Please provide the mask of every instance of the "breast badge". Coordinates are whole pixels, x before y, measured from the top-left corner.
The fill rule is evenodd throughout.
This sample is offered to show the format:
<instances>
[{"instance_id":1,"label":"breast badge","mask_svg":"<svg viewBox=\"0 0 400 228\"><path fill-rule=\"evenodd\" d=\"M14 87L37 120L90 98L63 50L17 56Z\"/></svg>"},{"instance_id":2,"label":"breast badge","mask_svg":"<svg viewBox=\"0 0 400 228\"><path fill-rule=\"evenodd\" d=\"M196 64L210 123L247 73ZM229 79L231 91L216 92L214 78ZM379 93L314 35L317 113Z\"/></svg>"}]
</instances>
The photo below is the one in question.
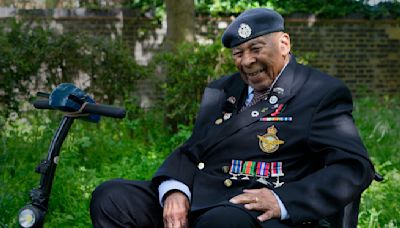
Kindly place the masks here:
<instances>
[{"instance_id":1,"label":"breast badge","mask_svg":"<svg viewBox=\"0 0 400 228\"><path fill-rule=\"evenodd\" d=\"M267 133L263 135L257 135L257 136L259 139L259 145L261 150L266 153L272 153L278 150L279 146L279 145L284 144L284 141L280 140L277 136L277 129L272 125L267 129Z\"/></svg>"}]
</instances>

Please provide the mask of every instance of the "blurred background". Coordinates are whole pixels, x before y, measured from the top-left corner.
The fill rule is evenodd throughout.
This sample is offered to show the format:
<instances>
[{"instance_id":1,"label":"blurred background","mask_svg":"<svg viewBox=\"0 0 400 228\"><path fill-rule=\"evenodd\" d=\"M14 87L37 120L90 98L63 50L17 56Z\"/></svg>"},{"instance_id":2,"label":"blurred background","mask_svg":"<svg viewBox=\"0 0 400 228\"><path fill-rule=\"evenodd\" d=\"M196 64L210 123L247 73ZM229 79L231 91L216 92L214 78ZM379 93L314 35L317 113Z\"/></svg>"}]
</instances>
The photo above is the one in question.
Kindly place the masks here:
<instances>
[{"instance_id":1,"label":"blurred background","mask_svg":"<svg viewBox=\"0 0 400 228\"><path fill-rule=\"evenodd\" d=\"M35 168L46 155L49 143L62 117L62 112L34 110L30 103L35 100L37 91L51 92L59 83L71 82L94 97L97 102L124 107L128 116L122 120L104 118L97 124L76 120L62 148L51 197L45 227L91 227L88 210L90 194L99 183L112 178L149 179L167 155L190 135L204 87L212 80L235 71L229 51L221 46L220 37L230 21L245 9L256 7L274 8L284 16L286 32L291 36L293 53L299 61L317 68L344 81L354 94L354 118L377 170L386 178L383 182L373 184L363 195L359 217L359 227L400 227L400 172L399 143L400 133L400 4L397 0L336 0L259 0L255 1L235 0L52 0L0 0L0 227L17 227L17 211L29 201L29 191L38 185L40 176L34 172Z\"/></svg>"}]
</instances>

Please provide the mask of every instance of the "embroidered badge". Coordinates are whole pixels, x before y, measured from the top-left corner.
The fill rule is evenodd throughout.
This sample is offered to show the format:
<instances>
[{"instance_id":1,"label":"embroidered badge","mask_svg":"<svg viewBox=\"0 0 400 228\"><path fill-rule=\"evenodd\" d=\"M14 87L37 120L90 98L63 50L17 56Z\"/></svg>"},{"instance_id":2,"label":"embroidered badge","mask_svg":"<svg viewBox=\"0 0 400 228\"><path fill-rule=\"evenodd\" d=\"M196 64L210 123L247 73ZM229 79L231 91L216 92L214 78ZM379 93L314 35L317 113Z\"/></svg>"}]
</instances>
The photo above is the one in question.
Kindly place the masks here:
<instances>
[{"instance_id":1,"label":"embroidered badge","mask_svg":"<svg viewBox=\"0 0 400 228\"><path fill-rule=\"evenodd\" d=\"M250 36L252 31L250 26L244 23L243 23L241 24L240 25L240 26L238 30L238 34L241 38L245 38L244 39L249 37Z\"/></svg>"},{"instance_id":2,"label":"embroidered badge","mask_svg":"<svg viewBox=\"0 0 400 228\"><path fill-rule=\"evenodd\" d=\"M267 133L261 136L259 135L256 136L259 138L259 143L260 149L264 152L268 153L272 153L278 150L280 144L284 144L284 141L280 140L276 135L278 131L277 130L274 126L274 124L267 129Z\"/></svg>"}]
</instances>

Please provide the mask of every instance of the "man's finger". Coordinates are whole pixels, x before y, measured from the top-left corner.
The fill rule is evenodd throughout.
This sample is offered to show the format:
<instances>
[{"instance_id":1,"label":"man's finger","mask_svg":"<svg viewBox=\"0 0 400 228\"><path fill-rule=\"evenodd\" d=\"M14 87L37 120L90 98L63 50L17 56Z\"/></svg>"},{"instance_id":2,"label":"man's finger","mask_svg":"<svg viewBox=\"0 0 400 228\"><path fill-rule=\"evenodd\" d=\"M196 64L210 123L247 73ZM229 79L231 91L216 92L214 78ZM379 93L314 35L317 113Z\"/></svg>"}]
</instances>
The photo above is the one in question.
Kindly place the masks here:
<instances>
[{"instance_id":1,"label":"man's finger","mask_svg":"<svg viewBox=\"0 0 400 228\"><path fill-rule=\"evenodd\" d=\"M257 197L246 193L242 194L241 194L234 197L229 200L231 203L238 204L255 203Z\"/></svg>"},{"instance_id":2,"label":"man's finger","mask_svg":"<svg viewBox=\"0 0 400 228\"><path fill-rule=\"evenodd\" d=\"M272 218L273 216L272 211L269 210L265 212L256 218L258 219L258 220L262 222L266 221Z\"/></svg>"},{"instance_id":3,"label":"man's finger","mask_svg":"<svg viewBox=\"0 0 400 228\"><path fill-rule=\"evenodd\" d=\"M262 190L260 189L244 189L243 192L246 193L255 194L260 192Z\"/></svg>"}]
</instances>

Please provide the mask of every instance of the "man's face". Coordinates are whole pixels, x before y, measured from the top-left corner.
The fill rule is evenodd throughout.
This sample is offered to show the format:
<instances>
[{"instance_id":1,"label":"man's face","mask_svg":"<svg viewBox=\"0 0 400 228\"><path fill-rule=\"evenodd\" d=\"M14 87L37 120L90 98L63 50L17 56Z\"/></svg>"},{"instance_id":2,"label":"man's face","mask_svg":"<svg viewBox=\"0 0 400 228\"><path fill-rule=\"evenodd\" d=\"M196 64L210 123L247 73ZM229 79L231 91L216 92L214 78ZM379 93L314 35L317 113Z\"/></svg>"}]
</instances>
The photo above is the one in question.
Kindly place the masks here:
<instances>
[{"instance_id":1,"label":"man's face","mask_svg":"<svg viewBox=\"0 0 400 228\"><path fill-rule=\"evenodd\" d=\"M283 67L289 61L290 43L290 39L288 34L281 32L277 32L254 38L233 48L232 49L233 58L236 66L240 73L243 80L257 91L262 91L268 89Z\"/></svg>"}]
</instances>

